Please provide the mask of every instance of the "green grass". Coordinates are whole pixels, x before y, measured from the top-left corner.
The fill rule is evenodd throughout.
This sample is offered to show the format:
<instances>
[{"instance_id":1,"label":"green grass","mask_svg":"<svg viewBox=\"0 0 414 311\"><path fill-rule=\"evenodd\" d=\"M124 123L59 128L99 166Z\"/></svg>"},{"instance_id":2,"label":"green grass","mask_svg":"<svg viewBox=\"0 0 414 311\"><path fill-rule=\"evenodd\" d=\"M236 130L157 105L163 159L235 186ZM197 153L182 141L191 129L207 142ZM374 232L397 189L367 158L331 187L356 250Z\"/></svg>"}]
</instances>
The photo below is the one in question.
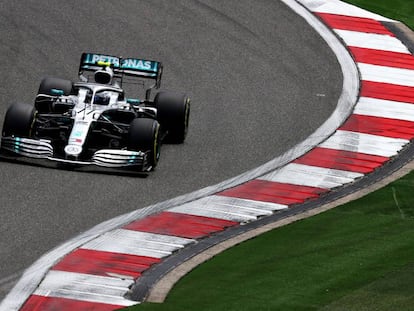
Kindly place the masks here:
<instances>
[{"instance_id":1,"label":"green grass","mask_svg":"<svg viewBox=\"0 0 414 311\"><path fill-rule=\"evenodd\" d=\"M344 0L347 2L381 15L390 18L404 22L408 26L412 29L414 29L414 18L413 20L414 12L414 4L412 0Z\"/></svg>"},{"instance_id":2,"label":"green grass","mask_svg":"<svg viewBox=\"0 0 414 311\"><path fill-rule=\"evenodd\" d=\"M414 309L414 172L365 197L314 217L275 230L243 243L215 257L186 276L175 286L163 304L146 303L129 309L150 311L183 310L238 310L410 310ZM382 15L402 21L414 29L414 1L402 0L355 0L350 2Z\"/></svg>"},{"instance_id":3,"label":"green grass","mask_svg":"<svg viewBox=\"0 0 414 311\"><path fill-rule=\"evenodd\" d=\"M407 310L414 305L414 200L412 194L414 187L414 172L406 177L393 183L389 186L363 198L314 217L277 229L241 244L215 257L183 278L171 292L164 304L144 303L135 309L140 310L314 310L326 307L327 310L361 310L365 303L365 310L371 310L374 304L378 310L402 309Z\"/></svg>"},{"instance_id":4,"label":"green grass","mask_svg":"<svg viewBox=\"0 0 414 311\"><path fill-rule=\"evenodd\" d=\"M374 309L378 311L385 311L398 309L401 310L414 310L414 297L413 293L414 277L414 265L410 265L390 273L367 285L356 290L350 294L345 296L322 309L331 311L352 310L368 311Z\"/></svg>"}]
</instances>

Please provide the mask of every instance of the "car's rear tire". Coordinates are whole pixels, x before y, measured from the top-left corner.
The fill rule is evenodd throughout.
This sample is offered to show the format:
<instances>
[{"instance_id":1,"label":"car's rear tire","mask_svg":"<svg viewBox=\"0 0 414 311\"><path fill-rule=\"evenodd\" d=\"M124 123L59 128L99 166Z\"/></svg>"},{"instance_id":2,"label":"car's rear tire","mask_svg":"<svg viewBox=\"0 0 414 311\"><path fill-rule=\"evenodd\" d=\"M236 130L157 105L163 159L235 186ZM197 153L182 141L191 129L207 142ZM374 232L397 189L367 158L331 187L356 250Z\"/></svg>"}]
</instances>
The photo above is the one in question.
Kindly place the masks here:
<instances>
[{"instance_id":1,"label":"car's rear tire","mask_svg":"<svg viewBox=\"0 0 414 311\"><path fill-rule=\"evenodd\" d=\"M33 106L28 104L22 103L11 104L6 113L3 125L2 135L5 136L30 137L35 114L35 110Z\"/></svg>"},{"instance_id":2,"label":"car's rear tire","mask_svg":"<svg viewBox=\"0 0 414 311\"><path fill-rule=\"evenodd\" d=\"M145 118L136 118L131 122L129 131L128 144L128 150L148 152L148 165L151 166L152 170L157 166L160 156L160 137L159 133L160 125L156 120Z\"/></svg>"},{"instance_id":3,"label":"car's rear tire","mask_svg":"<svg viewBox=\"0 0 414 311\"><path fill-rule=\"evenodd\" d=\"M45 77L41 82L39 87L38 94L52 95L56 95L56 93L52 90L62 90L63 94L61 95L69 95L73 93L73 83L72 81L54 77Z\"/></svg>"},{"instance_id":4,"label":"car's rear tire","mask_svg":"<svg viewBox=\"0 0 414 311\"><path fill-rule=\"evenodd\" d=\"M178 94L167 92L159 92L154 99L154 103L157 110L157 118L163 129L167 131L167 135L166 138L168 142L175 143L183 143L187 135L189 122L190 110L190 99L184 94Z\"/></svg>"}]
</instances>

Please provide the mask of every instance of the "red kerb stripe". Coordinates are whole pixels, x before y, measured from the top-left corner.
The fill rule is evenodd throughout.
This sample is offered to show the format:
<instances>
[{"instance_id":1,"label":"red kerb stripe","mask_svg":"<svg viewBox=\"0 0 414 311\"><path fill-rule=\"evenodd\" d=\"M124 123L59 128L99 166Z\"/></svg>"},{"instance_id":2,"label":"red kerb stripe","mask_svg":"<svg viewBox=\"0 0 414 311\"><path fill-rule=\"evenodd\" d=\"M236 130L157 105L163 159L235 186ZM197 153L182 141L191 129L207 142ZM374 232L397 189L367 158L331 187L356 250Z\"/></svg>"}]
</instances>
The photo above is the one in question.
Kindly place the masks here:
<instances>
[{"instance_id":1,"label":"red kerb stripe","mask_svg":"<svg viewBox=\"0 0 414 311\"><path fill-rule=\"evenodd\" d=\"M164 212L157 214L135 221L124 227L126 229L161 234L170 235L188 238L199 238L204 237L215 232L221 231L228 227L236 226L239 223L231 221L200 216L169 212Z\"/></svg>"},{"instance_id":2,"label":"red kerb stripe","mask_svg":"<svg viewBox=\"0 0 414 311\"><path fill-rule=\"evenodd\" d=\"M239 186L217 193L220 195L245 199L289 205L294 204L301 203L308 199L320 197L319 195L329 190L326 189L304 186L261 180L253 180Z\"/></svg>"},{"instance_id":3,"label":"red kerb stripe","mask_svg":"<svg viewBox=\"0 0 414 311\"><path fill-rule=\"evenodd\" d=\"M138 278L142 272L148 269L152 265L159 262L160 259L142 256L108 252L84 249L77 249L66 256L51 269L56 270L81 273L104 276L111 276L111 274L116 274L130 276L134 278Z\"/></svg>"},{"instance_id":4,"label":"red kerb stripe","mask_svg":"<svg viewBox=\"0 0 414 311\"><path fill-rule=\"evenodd\" d=\"M120 309L125 307L117 305L105 304L100 303L83 301L75 300L65 298L45 297L46 296L31 295L24 305L19 311L71 311L75 310L78 311L111 311Z\"/></svg>"},{"instance_id":5,"label":"red kerb stripe","mask_svg":"<svg viewBox=\"0 0 414 311\"><path fill-rule=\"evenodd\" d=\"M371 172L385 162L389 160L389 158L385 157L371 155L355 152L316 147L303 156L295 160L294 163L320 167L337 169L361 173L365 174Z\"/></svg>"},{"instance_id":6,"label":"red kerb stripe","mask_svg":"<svg viewBox=\"0 0 414 311\"><path fill-rule=\"evenodd\" d=\"M392 67L406 69L414 69L414 57L410 54L387 51L356 47L350 46L349 48L354 57L357 62L370 64L382 66Z\"/></svg>"},{"instance_id":7,"label":"red kerb stripe","mask_svg":"<svg viewBox=\"0 0 414 311\"><path fill-rule=\"evenodd\" d=\"M392 84L377 82L368 81L362 80L361 83L361 96L393 101L409 103L414 103L414 87L404 86Z\"/></svg>"},{"instance_id":8,"label":"red kerb stripe","mask_svg":"<svg viewBox=\"0 0 414 311\"><path fill-rule=\"evenodd\" d=\"M370 116L363 115L353 114L348 119L343 126L338 129L342 130L351 131L369 134L395 138L407 139L409 140L414 137L414 122L407 121L395 119L385 118Z\"/></svg>"},{"instance_id":9,"label":"red kerb stripe","mask_svg":"<svg viewBox=\"0 0 414 311\"><path fill-rule=\"evenodd\" d=\"M373 19L341 15L325 13L317 13L327 25L334 29L338 29L345 30L362 32L387 35L395 37L395 35L391 32L378 21Z\"/></svg>"}]
</instances>

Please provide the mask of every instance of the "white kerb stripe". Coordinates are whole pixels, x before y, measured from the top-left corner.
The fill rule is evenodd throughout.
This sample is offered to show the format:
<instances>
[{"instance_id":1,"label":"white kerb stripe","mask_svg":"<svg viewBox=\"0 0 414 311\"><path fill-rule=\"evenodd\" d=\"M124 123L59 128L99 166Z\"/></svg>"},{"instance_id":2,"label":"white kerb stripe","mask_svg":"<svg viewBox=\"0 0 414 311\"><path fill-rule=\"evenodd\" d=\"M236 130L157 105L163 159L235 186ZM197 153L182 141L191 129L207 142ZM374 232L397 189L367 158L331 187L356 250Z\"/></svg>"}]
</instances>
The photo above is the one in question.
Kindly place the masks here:
<instances>
[{"instance_id":1,"label":"white kerb stripe","mask_svg":"<svg viewBox=\"0 0 414 311\"><path fill-rule=\"evenodd\" d=\"M406 47L399 40L394 37L378 34L374 34L366 33L344 30L335 29L335 32L345 41L346 45L351 46L380 50L396 52L411 54Z\"/></svg>"},{"instance_id":2,"label":"white kerb stripe","mask_svg":"<svg viewBox=\"0 0 414 311\"><path fill-rule=\"evenodd\" d=\"M45 278L33 294L48 297L62 298L99 303L126 306L136 305L138 302L129 300L124 298L124 295L128 292L129 288L134 282L133 280L123 280L118 278L99 276L78 273L50 270Z\"/></svg>"},{"instance_id":3,"label":"white kerb stripe","mask_svg":"<svg viewBox=\"0 0 414 311\"><path fill-rule=\"evenodd\" d=\"M361 74L362 80L385 83L414 87L414 70L405 69L375 65L362 63L357 63Z\"/></svg>"},{"instance_id":4,"label":"white kerb stripe","mask_svg":"<svg viewBox=\"0 0 414 311\"><path fill-rule=\"evenodd\" d=\"M356 114L387 118L403 120L408 121L414 121L414 104L385 100L377 99L373 98L361 97L358 102L354 110L355 115Z\"/></svg>"},{"instance_id":5,"label":"white kerb stripe","mask_svg":"<svg viewBox=\"0 0 414 311\"><path fill-rule=\"evenodd\" d=\"M149 233L122 229L118 229L109 232L83 245L82 248L103 251L152 257L155 258L160 258L171 255L175 251L194 241L193 239L189 239L171 236Z\"/></svg>"},{"instance_id":6,"label":"white kerb stripe","mask_svg":"<svg viewBox=\"0 0 414 311\"><path fill-rule=\"evenodd\" d=\"M239 222L239 223L254 220L254 217L246 217L243 215L236 214L209 210L205 209L199 209L189 206L179 206L172 209L171 210L172 212L192 215L199 216L221 219L230 221Z\"/></svg>"},{"instance_id":7,"label":"white kerb stripe","mask_svg":"<svg viewBox=\"0 0 414 311\"><path fill-rule=\"evenodd\" d=\"M409 141L405 139L392 138L362 133L338 130L333 135L320 145L320 147L362 153L388 157L396 155Z\"/></svg>"},{"instance_id":8,"label":"white kerb stripe","mask_svg":"<svg viewBox=\"0 0 414 311\"><path fill-rule=\"evenodd\" d=\"M259 210L255 208L238 206L229 205L225 204L221 204L215 200L210 200L210 197L206 197L198 200L175 207L169 210L173 212L208 217L229 220L237 222L246 222L256 220L259 216L268 215L272 214L272 212L267 210Z\"/></svg>"},{"instance_id":9,"label":"white kerb stripe","mask_svg":"<svg viewBox=\"0 0 414 311\"><path fill-rule=\"evenodd\" d=\"M341 170L318 167L293 163L291 163L276 171L263 176L260 179L276 182L280 182L294 184L328 189L337 187L354 181L355 179L363 176L363 174Z\"/></svg>"},{"instance_id":10,"label":"white kerb stripe","mask_svg":"<svg viewBox=\"0 0 414 311\"><path fill-rule=\"evenodd\" d=\"M389 21L393 21L393 20L357 7L337 0L331 0L327 1L323 0L297 0L301 3L314 12L321 13L326 13L344 15L364 18L368 18L376 20Z\"/></svg>"},{"instance_id":11,"label":"white kerb stripe","mask_svg":"<svg viewBox=\"0 0 414 311\"><path fill-rule=\"evenodd\" d=\"M252 208L261 211L275 211L288 208L288 206L283 204L274 203L257 201L248 199L243 199L231 197L222 196L218 195L213 195L209 197L212 202L216 202L220 204L225 205L236 207L247 208Z\"/></svg>"},{"instance_id":12,"label":"white kerb stripe","mask_svg":"<svg viewBox=\"0 0 414 311\"><path fill-rule=\"evenodd\" d=\"M236 214L250 216L255 217L263 215L271 215L272 211L265 209L260 209L250 204L232 204L237 201L232 198L223 197L217 196L209 196L183 205L189 206L193 206L194 208L198 208L214 210L222 212L234 213Z\"/></svg>"}]
</instances>

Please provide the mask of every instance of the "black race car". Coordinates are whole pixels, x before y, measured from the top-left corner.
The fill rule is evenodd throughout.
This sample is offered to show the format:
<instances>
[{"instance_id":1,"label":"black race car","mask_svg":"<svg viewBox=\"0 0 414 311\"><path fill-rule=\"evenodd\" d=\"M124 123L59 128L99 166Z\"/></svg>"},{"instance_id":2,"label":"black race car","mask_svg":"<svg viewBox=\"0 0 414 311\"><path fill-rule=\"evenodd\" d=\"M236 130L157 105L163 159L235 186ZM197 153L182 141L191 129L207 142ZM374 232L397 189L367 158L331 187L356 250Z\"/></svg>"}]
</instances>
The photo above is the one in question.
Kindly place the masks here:
<instances>
[{"instance_id":1,"label":"black race car","mask_svg":"<svg viewBox=\"0 0 414 311\"><path fill-rule=\"evenodd\" d=\"M1 152L5 154L44 159L76 166L95 165L110 168L128 168L140 171L149 171L155 169L160 156L160 147L162 142L181 143L185 140L188 129L190 110L190 100L186 95L159 91L151 101L151 90L160 88L163 67L161 62L132 58L123 58L100 54L82 53L79 70L80 82L74 82L58 78L48 77L42 80L34 105L20 103L11 105L6 112L3 126L1 142ZM126 85L145 88L144 99L127 97L124 89ZM149 81L153 81L148 87L145 83Z\"/></svg>"}]
</instances>

